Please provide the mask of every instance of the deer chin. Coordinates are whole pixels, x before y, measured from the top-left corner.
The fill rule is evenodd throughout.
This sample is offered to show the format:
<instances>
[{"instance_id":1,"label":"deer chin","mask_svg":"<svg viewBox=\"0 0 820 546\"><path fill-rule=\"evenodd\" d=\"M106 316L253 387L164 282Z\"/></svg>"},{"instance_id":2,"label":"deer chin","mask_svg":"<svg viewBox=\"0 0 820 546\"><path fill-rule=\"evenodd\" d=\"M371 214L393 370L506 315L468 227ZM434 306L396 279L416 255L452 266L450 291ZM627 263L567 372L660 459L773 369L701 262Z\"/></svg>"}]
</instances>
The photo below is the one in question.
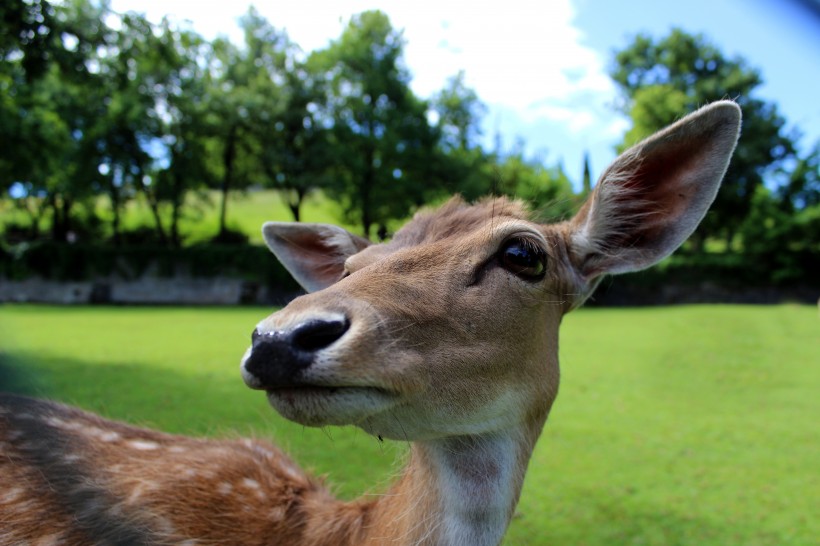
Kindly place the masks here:
<instances>
[{"instance_id":1,"label":"deer chin","mask_svg":"<svg viewBox=\"0 0 820 546\"><path fill-rule=\"evenodd\" d=\"M387 411L398 403L396 395L378 387L346 386L335 387L312 385L297 386L267 390L267 397L271 406L285 418L306 426L345 425L356 424L376 414Z\"/></svg>"}]
</instances>

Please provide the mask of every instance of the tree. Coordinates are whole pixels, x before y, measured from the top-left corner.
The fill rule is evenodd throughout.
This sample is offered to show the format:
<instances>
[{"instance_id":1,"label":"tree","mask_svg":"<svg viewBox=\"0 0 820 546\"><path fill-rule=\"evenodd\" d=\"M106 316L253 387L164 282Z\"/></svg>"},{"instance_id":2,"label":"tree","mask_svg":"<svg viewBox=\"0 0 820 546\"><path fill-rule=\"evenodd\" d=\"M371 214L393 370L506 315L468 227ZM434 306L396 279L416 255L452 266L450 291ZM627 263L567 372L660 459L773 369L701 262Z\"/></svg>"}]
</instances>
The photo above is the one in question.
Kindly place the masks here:
<instances>
[{"instance_id":1,"label":"tree","mask_svg":"<svg viewBox=\"0 0 820 546\"><path fill-rule=\"evenodd\" d=\"M787 175L786 183L780 189L780 197L786 210L790 212L810 207L820 206L820 141L817 141L809 152L803 156L797 158L793 167Z\"/></svg>"},{"instance_id":2,"label":"tree","mask_svg":"<svg viewBox=\"0 0 820 546\"><path fill-rule=\"evenodd\" d=\"M744 119L742 135L721 189L711 210L696 233L695 241L701 245L706 234L722 234L728 242L732 241L740 225L749 213L756 189L788 159L794 155L794 146L791 139L784 134L785 122L774 104L755 97L756 88L762 83L759 73L742 58L728 58L701 35L692 35L675 28L668 36L655 40L646 35L637 35L626 48L617 53L611 75L624 94L623 109L630 114L634 124L621 147L625 148L677 119L683 114L709 102L730 97L742 107Z\"/></svg>"},{"instance_id":3,"label":"tree","mask_svg":"<svg viewBox=\"0 0 820 546\"><path fill-rule=\"evenodd\" d=\"M236 64L244 63L246 74L242 92L246 93L244 108L252 113L244 125L246 131L244 144L249 156L247 178L279 191L284 198L295 220L299 222L301 206L305 198L313 189L323 186L332 161L327 129L320 119L320 108L325 102L325 93L320 76L310 70L306 63L298 58L298 50L284 32L276 29L252 8L240 23L245 31L245 47Z\"/></svg>"},{"instance_id":4,"label":"tree","mask_svg":"<svg viewBox=\"0 0 820 546\"><path fill-rule=\"evenodd\" d=\"M438 120L437 125L441 133L441 146L447 150L469 150L477 146L477 141L481 135L481 121L486 113L486 106L480 100L475 91L465 85L465 72L461 70L458 74L448 79L444 89L433 97L432 106L437 115Z\"/></svg>"},{"instance_id":5,"label":"tree","mask_svg":"<svg viewBox=\"0 0 820 546\"><path fill-rule=\"evenodd\" d=\"M444 88L433 96L430 109L435 113L436 127L440 135L437 157L437 165L444 188L450 193L459 193L468 200L473 200L492 192L496 173L491 163L494 158L485 153L479 144L481 133L481 123L486 112L486 106L480 100L475 91L466 85L464 72L460 72L448 80Z\"/></svg>"},{"instance_id":6,"label":"tree","mask_svg":"<svg viewBox=\"0 0 820 546\"><path fill-rule=\"evenodd\" d=\"M7 1L0 4L0 58L7 61L11 58L18 57L20 67L27 78L35 79L43 75L56 56L62 58L60 39L59 24L55 19L55 8L46 0Z\"/></svg>"},{"instance_id":7,"label":"tree","mask_svg":"<svg viewBox=\"0 0 820 546\"><path fill-rule=\"evenodd\" d=\"M153 81L148 73L153 69L151 56L156 40L153 27L141 14L127 13L119 17L119 29L115 32L99 61L101 80L106 107L94 127L96 146L100 153L99 171L105 192L109 197L112 213L111 227L115 244L121 244L121 211L128 199L132 198L144 185L153 160L147 149L152 141L161 139L162 124L157 114L156 87L146 84ZM166 237L155 204L151 203L160 241L166 242Z\"/></svg>"},{"instance_id":8,"label":"tree","mask_svg":"<svg viewBox=\"0 0 820 546\"><path fill-rule=\"evenodd\" d=\"M314 190L328 186L331 182L334 171L334 148L331 137L331 131L322 115L322 110L327 102L320 75L312 73L307 63L293 61L293 67L285 73L287 83L281 95L281 109L273 124L260 131L261 155L261 168L266 175L267 185L277 190L283 197L295 221L300 221L302 204L307 196Z\"/></svg>"},{"instance_id":9,"label":"tree","mask_svg":"<svg viewBox=\"0 0 820 546\"><path fill-rule=\"evenodd\" d=\"M262 148L274 144L269 137L271 132L281 131L286 104L287 84L293 80L286 75L293 66L294 47L285 33L276 29L254 9L250 9L239 22L244 34L244 44L240 48L223 39L217 39L213 45L214 54L209 75L209 92L210 118L213 134L219 141L221 162L219 166L221 197L219 238L226 236L226 216L228 192L237 187L243 187L270 174L260 162Z\"/></svg>"},{"instance_id":10,"label":"tree","mask_svg":"<svg viewBox=\"0 0 820 546\"><path fill-rule=\"evenodd\" d=\"M379 11L369 11L353 17L340 38L323 51L316 52L309 61L316 71L324 71L329 93L325 116L331 125L337 170L334 182L327 191L342 200L350 217L361 224L365 235L369 235L373 224L384 226L387 219L405 216L413 207L421 205L436 187L434 152L438 136L427 120L427 105L413 94L409 87L410 75L402 65L403 41L402 34L392 28L387 17Z\"/></svg>"},{"instance_id":11,"label":"tree","mask_svg":"<svg viewBox=\"0 0 820 546\"><path fill-rule=\"evenodd\" d=\"M583 176L582 183L582 192L581 197L584 198L591 194L592 188L592 179L589 156L589 152L585 152L584 155Z\"/></svg>"},{"instance_id":12,"label":"tree","mask_svg":"<svg viewBox=\"0 0 820 546\"><path fill-rule=\"evenodd\" d=\"M182 242L179 223L187 195L212 181L213 176L208 164L209 152L207 138L209 127L205 69L209 46L199 35L189 30L173 28L167 20L163 20L157 38L155 63L147 68L153 80L155 105L154 112L162 122L162 138L155 142L161 150L157 155L150 182L145 189L157 205L164 203L171 207L170 241L173 246L180 246Z\"/></svg>"},{"instance_id":13,"label":"tree","mask_svg":"<svg viewBox=\"0 0 820 546\"><path fill-rule=\"evenodd\" d=\"M98 140L100 121L105 115L106 97L101 70L101 55L112 39L112 30L102 23L107 7L84 0L76 1L54 7L42 2L38 3L40 11L35 13L36 29L22 30L22 41L17 55L12 49L4 51L1 80L9 95L2 105L5 120L0 126L0 141L5 145L3 152L10 154L0 167L7 187L14 186L18 199L41 202L51 213L52 238L64 241L78 228L75 216L77 205L91 198L101 182L99 169L101 153ZM36 52L30 60L28 47L36 45Z\"/></svg>"},{"instance_id":14,"label":"tree","mask_svg":"<svg viewBox=\"0 0 820 546\"><path fill-rule=\"evenodd\" d=\"M560 220L568 218L576 211L578 204L571 182L560 164L548 167L538 161L526 158L523 149L523 143L519 143L513 151L495 163L490 165L494 175L493 192L524 200L530 206L534 209L537 215L545 220Z\"/></svg>"}]
</instances>

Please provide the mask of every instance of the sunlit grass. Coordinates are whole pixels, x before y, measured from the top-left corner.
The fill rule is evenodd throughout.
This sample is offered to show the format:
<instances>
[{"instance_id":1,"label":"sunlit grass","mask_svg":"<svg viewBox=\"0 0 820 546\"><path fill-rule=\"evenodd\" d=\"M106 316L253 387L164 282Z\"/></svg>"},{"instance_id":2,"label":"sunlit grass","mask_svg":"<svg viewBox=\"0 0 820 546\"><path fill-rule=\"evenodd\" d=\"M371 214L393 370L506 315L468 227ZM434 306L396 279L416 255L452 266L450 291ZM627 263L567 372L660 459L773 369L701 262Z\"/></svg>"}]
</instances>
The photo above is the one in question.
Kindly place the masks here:
<instances>
[{"instance_id":1,"label":"sunlit grass","mask_svg":"<svg viewBox=\"0 0 820 546\"><path fill-rule=\"evenodd\" d=\"M817 509L820 504L820 440L816 423L820 407L820 318L815 307L712 306L578 311L565 318L561 340L562 383L560 395L531 462L519 509L505 545L808 545L820 537ZM260 308L65 308L30 306L0 306L0 354L17 372L7 386L63 400L117 418L182 433L216 435L252 434L276 440L306 467L328 478L346 498L373 489L382 489L396 469L406 446L380 442L354 429L309 429L284 421L268 407L262 394L246 389L239 378L238 364L254 324L271 310Z\"/></svg>"},{"instance_id":2,"label":"sunlit grass","mask_svg":"<svg viewBox=\"0 0 820 546\"><path fill-rule=\"evenodd\" d=\"M292 215L281 195L272 189L231 193L228 202L226 222L229 228L246 233L252 243L262 243L260 226L267 221L292 221ZM179 228L185 242L189 244L208 240L218 234L220 195L216 190L199 194L190 193L187 198ZM301 209L301 221L342 225L358 234L362 228L345 222L342 206L319 191L308 195ZM126 205L121 214L121 229L131 231L142 227L153 228L155 224L152 213L143 196L139 194ZM10 201L0 199L0 234L5 225L30 225L30 217ZM110 237L112 233L112 212L108 197L98 197L94 203L94 211L102 223L100 228L104 237ZM171 210L163 205L160 209L160 216L166 231L170 226ZM50 214L46 214L40 225L40 230L47 230L50 223ZM81 207L74 211L80 216L85 215Z\"/></svg>"}]
</instances>

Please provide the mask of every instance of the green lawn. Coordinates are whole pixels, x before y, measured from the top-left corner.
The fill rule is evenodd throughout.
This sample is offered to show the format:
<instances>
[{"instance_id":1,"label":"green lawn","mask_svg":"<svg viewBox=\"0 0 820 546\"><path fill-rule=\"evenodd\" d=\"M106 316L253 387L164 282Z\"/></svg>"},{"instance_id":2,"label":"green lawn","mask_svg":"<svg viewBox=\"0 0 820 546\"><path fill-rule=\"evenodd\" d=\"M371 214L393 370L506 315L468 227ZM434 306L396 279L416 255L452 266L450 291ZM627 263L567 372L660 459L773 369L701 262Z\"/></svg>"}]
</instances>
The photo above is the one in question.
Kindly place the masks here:
<instances>
[{"instance_id":1,"label":"green lawn","mask_svg":"<svg viewBox=\"0 0 820 546\"><path fill-rule=\"evenodd\" d=\"M778 306L708 306L578 311L566 318L561 339L562 382L561 393L531 463L518 514L509 532L505 545L744 545L815 545L820 532L820 318L814 306ZM261 308L66 308L31 306L0 306L0 344L5 372L0 377L0 386L55 397L113 417L177 432L218 435L252 434L273 438L306 467L325 475L346 498L386 484L406 449L402 444L383 443L349 428L308 429L283 421L268 408L263 395L243 387L237 368L254 324L269 312Z\"/></svg>"},{"instance_id":2,"label":"green lawn","mask_svg":"<svg viewBox=\"0 0 820 546\"><path fill-rule=\"evenodd\" d=\"M248 192L234 192L229 196L226 222L229 228L246 233L254 243L262 244L261 227L265 221L292 221L292 215L279 193L272 190L260 190ZM186 243L195 243L210 239L218 233L219 208L221 195L218 191L210 191L200 195L189 193L180 223L180 231ZM329 223L339 225L357 233L361 233L361 226L345 222L343 208L339 203L319 192L312 192L305 200L301 209L301 220L305 222ZM141 193L126 206L122 213L121 224L123 230L133 230L140 227L154 227L153 216ZM0 200L0 234L6 224L30 225L30 218L7 200ZM112 236L111 222L112 216L109 199L102 197L95 202L95 211L103 223L101 228L104 236ZM165 229L170 229L170 210L164 206L161 210ZM388 222L388 228L393 232L405 223L406 219L399 219ZM51 217L47 213L40 230L47 230Z\"/></svg>"}]
</instances>

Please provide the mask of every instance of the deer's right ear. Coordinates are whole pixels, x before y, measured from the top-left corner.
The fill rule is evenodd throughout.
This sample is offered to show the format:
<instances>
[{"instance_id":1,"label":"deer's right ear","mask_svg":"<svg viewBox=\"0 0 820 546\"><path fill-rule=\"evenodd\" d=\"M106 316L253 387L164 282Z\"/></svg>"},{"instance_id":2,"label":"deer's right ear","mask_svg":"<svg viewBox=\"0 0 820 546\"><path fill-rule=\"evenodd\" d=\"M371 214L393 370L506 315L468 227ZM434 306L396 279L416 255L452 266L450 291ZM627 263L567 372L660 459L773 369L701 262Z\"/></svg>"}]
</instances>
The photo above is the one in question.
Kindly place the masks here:
<instances>
[{"instance_id":1,"label":"deer's right ear","mask_svg":"<svg viewBox=\"0 0 820 546\"><path fill-rule=\"evenodd\" d=\"M340 227L324 224L277 222L268 222L263 225L262 232L266 244L297 282L308 292L315 292L333 284L343 278L345 260L371 244L366 239L352 234Z\"/></svg>"}]
</instances>

